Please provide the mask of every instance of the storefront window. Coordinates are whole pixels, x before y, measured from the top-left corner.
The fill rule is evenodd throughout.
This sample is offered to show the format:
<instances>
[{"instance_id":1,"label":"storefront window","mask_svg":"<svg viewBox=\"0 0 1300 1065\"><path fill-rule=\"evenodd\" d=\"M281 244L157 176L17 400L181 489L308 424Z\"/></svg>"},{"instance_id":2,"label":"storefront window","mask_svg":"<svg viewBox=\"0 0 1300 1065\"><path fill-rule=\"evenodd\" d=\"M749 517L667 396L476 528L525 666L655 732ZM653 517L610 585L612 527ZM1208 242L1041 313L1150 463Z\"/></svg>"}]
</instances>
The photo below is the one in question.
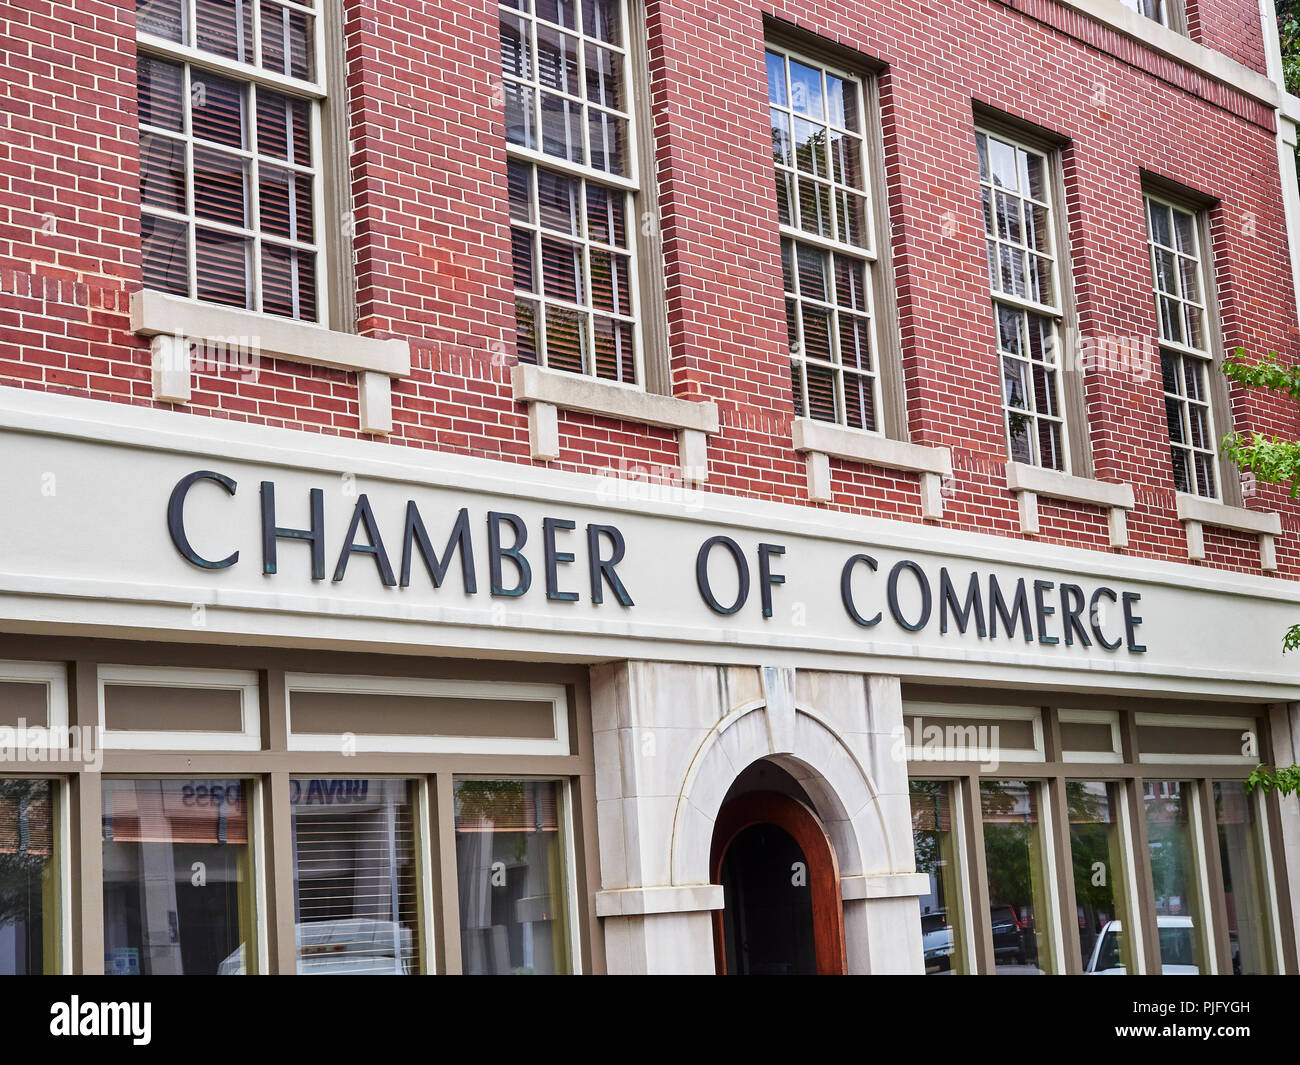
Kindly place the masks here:
<instances>
[{"instance_id":1,"label":"storefront window","mask_svg":"<svg viewBox=\"0 0 1300 1065\"><path fill-rule=\"evenodd\" d=\"M26 779L0 779L0 975L52 974L59 970L60 922L59 918L60 884L55 786L50 780Z\"/></svg>"},{"instance_id":2,"label":"storefront window","mask_svg":"<svg viewBox=\"0 0 1300 1065\"><path fill-rule=\"evenodd\" d=\"M573 971L561 787L554 781L458 780L455 786L457 864L463 971L469 974L561 974Z\"/></svg>"},{"instance_id":3,"label":"storefront window","mask_svg":"<svg viewBox=\"0 0 1300 1065\"><path fill-rule=\"evenodd\" d=\"M1035 782L1015 780L984 780L980 787L984 842L996 973L1054 973L1056 968L1052 938L1052 917L1046 845L1040 815L1040 786Z\"/></svg>"},{"instance_id":4,"label":"storefront window","mask_svg":"<svg viewBox=\"0 0 1300 1065\"><path fill-rule=\"evenodd\" d=\"M416 782L403 779L375 778L296 778L290 781L294 863L295 912L299 974L415 974L420 970L419 891L415 822Z\"/></svg>"},{"instance_id":5,"label":"storefront window","mask_svg":"<svg viewBox=\"0 0 1300 1065\"><path fill-rule=\"evenodd\" d=\"M103 848L105 972L116 975L239 974L257 971L253 863L249 826L250 783L233 779L116 779L103 781Z\"/></svg>"},{"instance_id":6,"label":"storefront window","mask_svg":"<svg viewBox=\"0 0 1300 1065\"><path fill-rule=\"evenodd\" d=\"M1131 910L1128 904L1126 848L1119 816L1119 785L1096 781L1066 781L1066 787L1079 942L1084 971L1088 973L1133 974L1138 971L1134 957L1136 939L1132 934Z\"/></svg>"},{"instance_id":7,"label":"storefront window","mask_svg":"<svg viewBox=\"0 0 1300 1065\"><path fill-rule=\"evenodd\" d=\"M1188 974L1207 973L1206 926L1203 908L1203 887L1200 874L1192 808L1195 801L1195 784L1177 781L1146 781L1144 785L1144 802L1162 972L1166 974Z\"/></svg>"},{"instance_id":8,"label":"storefront window","mask_svg":"<svg viewBox=\"0 0 1300 1065\"><path fill-rule=\"evenodd\" d=\"M1217 782L1213 785L1233 974L1274 974L1276 970L1273 955L1271 910L1265 890L1264 841L1259 822L1258 807L1241 782Z\"/></svg>"},{"instance_id":9,"label":"storefront window","mask_svg":"<svg viewBox=\"0 0 1300 1065\"><path fill-rule=\"evenodd\" d=\"M920 900L924 961L926 974L969 972L963 899L960 887L960 859L951 783L944 781L911 780L910 792L914 851L917 871L929 876L930 890Z\"/></svg>"}]
</instances>

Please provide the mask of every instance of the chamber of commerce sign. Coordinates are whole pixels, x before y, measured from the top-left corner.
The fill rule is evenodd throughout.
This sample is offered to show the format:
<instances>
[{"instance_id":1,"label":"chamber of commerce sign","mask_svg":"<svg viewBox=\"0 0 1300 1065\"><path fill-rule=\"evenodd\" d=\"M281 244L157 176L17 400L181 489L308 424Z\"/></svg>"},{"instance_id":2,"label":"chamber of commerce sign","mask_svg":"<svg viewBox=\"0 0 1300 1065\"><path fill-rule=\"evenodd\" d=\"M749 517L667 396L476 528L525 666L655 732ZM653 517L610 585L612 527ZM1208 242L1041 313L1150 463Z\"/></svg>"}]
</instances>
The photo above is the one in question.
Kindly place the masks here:
<instances>
[{"instance_id":1,"label":"chamber of commerce sign","mask_svg":"<svg viewBox=\"0 0 1300 1065\"><path fill-rule=\"evenodd\" d=\"M175 483L165 509L171 544L192 567L213 572L256 565L264 577L338 584L369 580L402 595L450 589L466 597L535 598L558 604L582 602L613 611L636 611L639 582L672 582L671 567L684 567L701 602L717 617L742 615L769 622L786 604L836 595L845 617L859 630L890 626L908 633L973 636L981 640L1072 647L1124 654L1144 654L1140 592L1108 584L1039 574L1015 575L907 557L885 561L866 544L803 570L800 580L818 582L818 588L799 588L790 566L805 545L775 535L746 548L735 537L703 527L685 550L649 544L655 565L632 567L628 554L639 546L614 520L580 520L558 508L531 521L509 510L425 503L409 497L402 508L389 506L382 522L368 493L356 494L346 512L327 516L324 490L311 486L290 504L308 520L292 524L282 517L275 480L258 482L259 518L251 527L223 521L219 530L203 529L203 543L224 542L222 552L195 548L196 531L187 522L187 501L198 486L236 498L241 484L229 474L205 468L188 473Z\"/></svg>"}]
</instances>

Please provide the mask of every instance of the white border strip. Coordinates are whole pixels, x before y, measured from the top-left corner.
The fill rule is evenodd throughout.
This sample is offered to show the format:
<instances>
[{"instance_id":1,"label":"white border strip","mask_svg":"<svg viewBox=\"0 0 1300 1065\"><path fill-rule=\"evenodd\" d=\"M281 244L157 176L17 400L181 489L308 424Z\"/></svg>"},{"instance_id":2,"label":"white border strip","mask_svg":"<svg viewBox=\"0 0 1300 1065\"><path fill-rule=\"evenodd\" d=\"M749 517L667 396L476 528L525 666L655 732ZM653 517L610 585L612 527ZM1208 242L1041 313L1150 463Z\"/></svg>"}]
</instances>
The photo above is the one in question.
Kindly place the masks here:
<instances>
[{"instance_id":1,"label":"white border strip","mask_svg":"<svg viewBox=\"0 0 1300 1065\"><path fill-rule=\"evenodd\" d=\"M98 719L103 749L138 750L252 751L261 750L259 680L256 671L197 669L178 667L100 665L98 669ZM201 689L234 690L241 695L241 730L237 732L186 730L110 730L106 724L105 689L107 685L139 687L172 687Z\"/></svg>"},{"instance_id":2,"label":"white border strip","mask_svg":"<svg viewBox=\"0 0 1300 1065\"><path fill-rule=\"evenodd\" d=\"M402 753L556 755L570 755L567 694L564 685L427 679L291 673L285 675L285 693L289 716L288 751L338 752L346 735L356 744L351 748L359 753ZM351 733L299 733L292 730L292 699L295 692L343 693L360 696L369 694L463 699L482 703L483 712L491 712L491 702L504 700L543 702L551 704L553 731L551 738L530 738L493 736L399 735L361 732ZM361 727L368 720L363 709L357 723Z\"/></svg>"}]
</instances>

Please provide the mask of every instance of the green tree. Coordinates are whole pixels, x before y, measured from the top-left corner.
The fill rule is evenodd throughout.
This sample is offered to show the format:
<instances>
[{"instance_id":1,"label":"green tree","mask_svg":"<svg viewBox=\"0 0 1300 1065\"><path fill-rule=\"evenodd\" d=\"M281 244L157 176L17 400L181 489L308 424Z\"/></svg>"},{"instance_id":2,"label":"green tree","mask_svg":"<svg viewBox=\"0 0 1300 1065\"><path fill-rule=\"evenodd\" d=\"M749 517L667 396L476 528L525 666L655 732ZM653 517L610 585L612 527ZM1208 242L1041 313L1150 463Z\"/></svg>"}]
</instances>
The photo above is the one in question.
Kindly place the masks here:
<instances>
[{"instance_id":1,"label":"green tree","mask_svg":"<svg viewBox=\"0 0 1300 1065\"><path fill-rule=\"evenodd\" d=\"M1223 439L1224 452L1244 471L1252 473L1258 481L1286 486L1292 499L1300 497L1300 442L1253 432L1247 436L1240 433L1230 434ZM1300 365L1284 361L1275 351L1251 362L1243 348L1238 348L1224 360L1223 373L1230 379L1247 388L1261 389L1285 395L1295 401L1300 401ZM1252 773L1247 783L1248 791L1262 786L1265 790L1276 790L1284 796L1300 791L1300 765L1273 769L1260 765ZM1300 647L1300 624L1292 624L1282 639L1284 653ZM1292 17L1292 34L1300 33L1300 26ZM1300 75L1300 56L1295 56L1296 73ZM1279 6L1279 21L1283 17Z\"/></svg>"}]
</instances>

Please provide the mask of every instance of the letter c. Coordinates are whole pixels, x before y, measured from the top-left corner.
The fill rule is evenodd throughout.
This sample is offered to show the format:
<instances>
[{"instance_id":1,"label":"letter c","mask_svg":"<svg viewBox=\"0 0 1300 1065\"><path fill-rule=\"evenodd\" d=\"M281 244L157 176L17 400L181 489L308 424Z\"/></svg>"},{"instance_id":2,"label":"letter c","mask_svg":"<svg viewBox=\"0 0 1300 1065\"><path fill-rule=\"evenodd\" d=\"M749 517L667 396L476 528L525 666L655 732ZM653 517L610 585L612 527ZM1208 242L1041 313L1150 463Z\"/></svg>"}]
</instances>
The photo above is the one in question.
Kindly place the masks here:
<instances>
[{"instance_id":1,"label":"letter c","mask_svg":"<svg viewBox=\"0 0 1300 1065\"><path fill-rule=\"evenodd\" d=\"M235 551L221 561L213 561L202 557L193 549L184 528L184 505L189 489L198 481L210 481L221 485L230 497L235 495L237 482L222 474L210 471L196 471L182 478L172 491L167 508L167 523L170 536L177 549L186 560L197 567L214 570L224 569L234 565L239 560L239 552Z\"/></svg>"},{"instance_id":2,"label":"letter c","mask_svg":"<svg viewBox=\"0 0 1300 1065\"><path fill-rule=\"evenodd\" d=\"M852 577L855 566L859 563L865 563L872 572L876 572L878 568L878 562L872 557L865 554L857 554L848 559L842 571L841 580L841 590L842 600L846 610L854 622L863 627L871 627L879 623L882 619L882 612L877 612L872 619L864 619L857 609L853 599L852 586Z\"/></svg>"}]
</instances>

